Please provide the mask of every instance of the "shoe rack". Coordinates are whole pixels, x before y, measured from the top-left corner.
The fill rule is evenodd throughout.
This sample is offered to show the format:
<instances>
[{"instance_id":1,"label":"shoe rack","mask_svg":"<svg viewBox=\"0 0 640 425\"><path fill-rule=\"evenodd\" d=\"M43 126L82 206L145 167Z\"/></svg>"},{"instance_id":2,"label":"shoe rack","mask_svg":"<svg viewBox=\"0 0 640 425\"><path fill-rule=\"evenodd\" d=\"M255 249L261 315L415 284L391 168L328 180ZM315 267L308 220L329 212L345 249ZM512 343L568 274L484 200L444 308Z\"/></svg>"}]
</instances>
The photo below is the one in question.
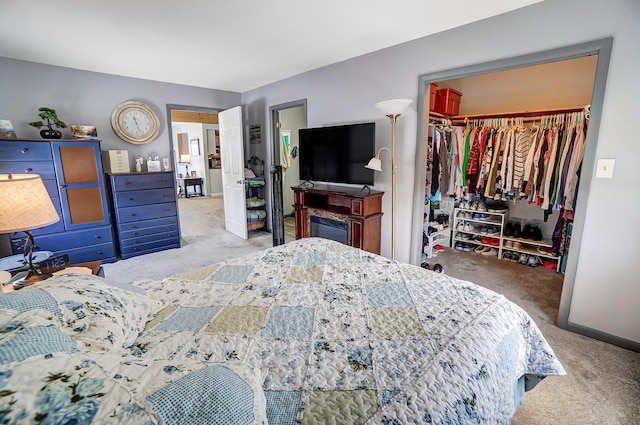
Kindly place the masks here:
<instances>
[{"instance_id":1,"label":"shoe rack","mask_svg":"<svg viewBox=\"0 0 640 425\"><path fill-rule=\"evenodd\" d=\"M551 253L552 242L548 240L541 240L537 241L532 239L518 238L511 236L502 236L501 243L501 252L504 253L508 252L522 254L531 255L539 257L542 259L551 259L557 261L556 270L559 270L559 266L561 258Z\"/></svg>"},{"instance_id":2,"label":"shoe rack","mask_svg":"<svg viewBox=\"0 0 640 425\"><path fill-rule=\"evenodd\" d=\"M433 258L435 255L434 251L434 247L438 245L444 246L450 244L450 229L448 226L444 226L437 231L431 233L427 236L428 240L428 246L425 246L423 251L427 258Z\"/></svg>"},{"instance_id":3,"label":"shoe rack","mask_svg":"<svg viewBox=\"0 0 640 425\"><path fill-rule=\"evenodd\" d=\"M508 217L508 211L482 211L464 208L454 208L453 234L451 247L455 248L457 243L470 245L470 251L480 246L496 249L495 255L502 259L503 233ZM483 238L493 238L497 243L487 243L482 241ZM486 230L490 228L495 229L496 233L488 233Z\"/></svg>"}]
</instances>

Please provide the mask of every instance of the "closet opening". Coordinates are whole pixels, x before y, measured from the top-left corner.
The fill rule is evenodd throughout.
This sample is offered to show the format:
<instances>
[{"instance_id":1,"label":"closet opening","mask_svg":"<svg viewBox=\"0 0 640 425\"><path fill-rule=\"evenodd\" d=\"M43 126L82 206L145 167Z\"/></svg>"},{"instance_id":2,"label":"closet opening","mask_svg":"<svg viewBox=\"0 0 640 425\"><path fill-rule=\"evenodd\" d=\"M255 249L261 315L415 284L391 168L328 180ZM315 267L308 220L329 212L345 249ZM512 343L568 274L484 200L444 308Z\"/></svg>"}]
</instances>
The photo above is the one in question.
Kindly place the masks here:
<instances>
[{"instance_id":1,"label":"closet opening","mask_svg":"<svg viewBox=\"0 0 640 425\"><path fill-rule=\"evenodd\" d=\"M597 138L612 39L598 41L484 64L420 76L418 105L418 126L411 260L418 265L428 243L434 240L425 236L425 230L445 215L449 217L449 243L452 248L476 247L500 258L532 259L564 273L557 325L568 330L568 320L586 207L597 145ZM570 185L568 175L578 176L579 185ZM526 175L529 188L524 183L526 165L531 173ZM570 242L565 247L567 227L570 232ZM533 154L528 163L524 149ZM527 239L520 239L526 225ZM474 137L484 141L474 146ZM568 198L565 187L573 188ZM514 228L519 230L516 238L513 234Z\"/></svg>"}]
</instances>

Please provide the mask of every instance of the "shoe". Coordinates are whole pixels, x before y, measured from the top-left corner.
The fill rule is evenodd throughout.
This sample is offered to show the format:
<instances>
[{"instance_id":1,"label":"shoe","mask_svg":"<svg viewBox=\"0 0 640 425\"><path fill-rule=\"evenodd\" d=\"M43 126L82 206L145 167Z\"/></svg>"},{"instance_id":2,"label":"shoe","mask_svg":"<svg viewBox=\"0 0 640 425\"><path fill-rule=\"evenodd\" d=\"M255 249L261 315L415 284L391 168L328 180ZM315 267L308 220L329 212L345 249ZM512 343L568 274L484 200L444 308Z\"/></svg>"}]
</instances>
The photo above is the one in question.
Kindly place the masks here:
<instances>
[{"instance_id":1,"label":"shoe","mask_svg":"<svg viewBox=\"0 0 640 425\"><path fill-rule=\"evenodd\" d=\"M459 208L463 209L467 209L469 208L469 204L466 202L468 201L462 200L459 205Z\"/></svg>"},{"instance_id":2,"label":"shoe","mask_svg":"<svg viewBox=\"0 0 640 425\"><path fill-rule=\"evenodd\" d=\"M471 219L473 216L474 215L470 212L469 211L465 212L465 218L467 219Z\"/></svg>"},{"instance_id":3,"label":"shoe","mask_svg":"<svg viewBox=\"0 0 640 425\"><path fill-rule=\"evenodd\" d=\"M477 210L478 208L478 202L473 202L469 208L473 210Z\"/></svg>"},{"instance_id":4,"label":"shoe","mask_svg":"<svg viewBox=\"0 0 640 425\"><path fill-rule=\"evenodd\" d=\"M514 241L512 247L515 249L523 249L523 245L522 243L518 241Z\"/></svg>"},{"instance_id":5,"label":"shoe","mask_svg":"<svg viewBox=\"0 0 640 425\"><path fill-rule=\"evenodd\" d=\"M474 250L474 252L478 253L482 253L482 251L483 251L485 247L482 245L478 245Z\"/></svg>"},{"instance_id":6,"label":"shoe","mask_svg":"<svg viewBox=\"0 0 640 425\"><path fill-rule=\"evenodd\" d=\"M532 229L532 235L531 239L535 241L541 241L542 239L542 234L541 229L537 226L533 226Z\"/></svg>"},{"instance_id":7,"label":"shoe","mask_svg":"<svg viewBox=\"0 0 640 425\"><path fill-rule=\"evenodd\" d=\"M529 257L528 255L523 253L522 255L521 253L518 262L521 264L525 265L528 263Z\"/></svg>"},{"instance_id":8,"label":"shoe","mask_svg":"<svg viewBox=\"0 0 640 425\"><path fill-rule=\"evenodd\" d=\"M498 238L490 238L490 245L495 247L499 246L500 242L500 239Z\"/></svg>"},{"instance_id":9,"label":"shoe","mask_svg":"<svg viewBox=\"0 0 640 425\"><path fill-rule=\"evenodd\" d=\"M459 222L456 227L457 230L460 231L464 231L465 225L465 223L463 222Z\"/></svg>"},{"instance_id":10,"label":"shoe","mask_svg":"<svg viewBox=\"0 0 640 425\"><path fill-rule=\"evenodd\" d=\"M464 243L460 242L456 242L455 247L455 249L459 250L463 250L462 244Z\"/></svg>"},{"instance_id":11,"label":"shoe","mask_svg":"<svg viewBox=\"0 0 640 425\"><path fill-rule=\"evenodd\" d=\"M430 270L430 265L427 263L423 263L425 262L421 263L421 267L425 269Z\"/></svg>"},{"instance_id":12,"label":"shoe","mask_svg":"<svg viewBox=\"0 0 640 425\"><path fill-rule=\"evenodd\" d=\"M467 243L464 243L463 246L463 251L468 252L472 251L472 246Z\"/></svg>"},{"instance_id":13,"label":"shoe","mask_svg":"<svg viewBox=\"0 0 640 425\"><path fill-rule=\"evenodd\" d=\"M457 233L456 238L463 241L467 241L469 239L467 234L458 232L460 233Z\"/></svg>"},{"instance_id":14,"label":"shoe","mask_svg":"<svg viewBox=\"0 0 640 425\"><path fill-rule=\"evenodd\" d=\"M544 267L550 270L554 270L553 271L557 270L557 262L553 260L546 260L542 262L543 267Z\"/></svg>"},{"instance_id":15,"label":"shoe","mask_svg":"<svg viewBox=\"0 0 640 425\"><path fill-rule=\"evenodd\" d=\"M467 232L473 232L475 228L474 227L472 223L467 222L464 226L464 231Z\"/></svg>"},{"instance_id":16,"label":"shoe","mask_svg":"<svg viewBox=\"0 0 640 425\"><path fill-rule=\"evenodd\" d=\"M506 224L504 231L504 236L510 237L513 236L514 228L513 224L510 222Z\"/></svg>"},{"instance_id":17,"label":"shoe","mask_svg":"<svg viewBox=\"0 0 640 425\"><path fill-rule=\"evenodd\" d=\"M439 273L443 273L443 266L441 264L437 263L433 266L433 271Z\"/></svg>"},{"instance_id":18,"label":"shoe","mask_svg":"<svg viewBox=\"0 0 640 425\"><path fill-rule=\"evenodd\" d=\"M529 224L528 224L524 226L522 233L522 238L527 239L532 239L532 226Z\"/></svg>"},{"instance_id":19,"label":"shoe","mask_svg":"<svg viewBox=\"0 0 640 425\"><path fill-rule=\"evenodd\" d=\"M501 259L511 261L512 259L512 254L509 252L504 252Z\"/></svg>"},{"instance_id":20,"label":"shoe","mask_svg":"<svg viewBox=\"0 0 640 425\"><path fill-rule=\"evenodd\" d=\"M479 203L477 206L477 210L480 211L487 211L487 209L486 204L482 203Z\"/></svg>"},{"instance_id":21,"label":"shoe","mask_svg":"<svg viewBox=\"0 0 640 425\"><path fill-rule=\"evenodd\" d=\"M494 248L490 248L487 250L482 252L481 254L487 256L492 255L496 256L498 251Z\"/></svg>"},{"instance_id":22,"label":"shoe","mask_svg":"<svg viewBox=\"0 0 640 425\"><path fill-rule=\"evenodd\" d=\"M498 233L498 229L494 226L487 226L487 234L489 235L496 234Z\"/></svg>"},{"instance_id":23,"label":"shoe","mask_svg":"<svg viewBox=\"0 0 640 425\"><path fill-rule=\"evenodd\" d=\"M539 246L538 248L537 246L537 251L542 254L552 254L552 247L543 246Z\"/></svg>"},{"instance_id":24,"label":"shoe","mask_svg":"<svg viewBox=\"0 0 640 425\"><path fill-rule=\"evenodd\" d=\"M510 240L506 240L504 243L504 247L507 248L513 248L513 242Z\"/></svg>"},{"instance_id":25,"label":"shoe","mask_svg":"<svg viewBox=\"0 0 640 425\"><path fill-rule=\"evenodd\" d=\"M540 265L542 265L542 261L540 258L540 257L534 255L530 255L527 263L529 266L536 267Z\"/></svg>"},{"instance_id":26,"label":"shoe","mask_svg":"<svg viewBox=\"0 0 640 425\"><path fill-rule=\"evenodd\" d=\"M445 248L441 245L435 245L433 248L433 250L438 251L443 251Z\"/></svg>"},{"instance_id":27,"label":"shoe","mask_svg":"<svg viewBox=\"0 0 640 425\"><path fill-rule=\"evenodd\" d=\"M481 234L487 234L488 228L486 227L482 227L481 230Z\"/></svg>"},{"instance_id":28,"label":"shoe","mask_svg":"<svg viewBox=\"0 0 640 425\"><path fill-rule=\"evenodd\" d=\"M520 238L522 237L522 233L521 226L519 223L515 223L513 229L513 237L516 238Z\"/></svg>"}]
</instances>

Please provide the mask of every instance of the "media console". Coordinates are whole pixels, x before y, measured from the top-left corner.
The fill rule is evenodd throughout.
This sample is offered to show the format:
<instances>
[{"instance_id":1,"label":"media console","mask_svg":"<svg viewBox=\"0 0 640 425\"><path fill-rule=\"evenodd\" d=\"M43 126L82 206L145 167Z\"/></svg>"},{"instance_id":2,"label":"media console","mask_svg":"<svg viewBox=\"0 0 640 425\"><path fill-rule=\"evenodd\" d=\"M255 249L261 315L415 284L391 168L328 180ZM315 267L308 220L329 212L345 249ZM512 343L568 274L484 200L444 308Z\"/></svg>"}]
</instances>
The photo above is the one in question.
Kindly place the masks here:
<instances>
[{"instance_id":1,"label":"media console","mask_svg":"<svg viewBox=\"0 0 640 425\"><path fill-rule=\"evenodd\" d=\"M296 239L318 236L338 241L376 254L380 254L381 225L382 213L382 197L385 192L377 191L363 191L359 189L323 187L316 185L312 187L292 187L294 194L295 224Z\"/></svg>"}]
</instances>

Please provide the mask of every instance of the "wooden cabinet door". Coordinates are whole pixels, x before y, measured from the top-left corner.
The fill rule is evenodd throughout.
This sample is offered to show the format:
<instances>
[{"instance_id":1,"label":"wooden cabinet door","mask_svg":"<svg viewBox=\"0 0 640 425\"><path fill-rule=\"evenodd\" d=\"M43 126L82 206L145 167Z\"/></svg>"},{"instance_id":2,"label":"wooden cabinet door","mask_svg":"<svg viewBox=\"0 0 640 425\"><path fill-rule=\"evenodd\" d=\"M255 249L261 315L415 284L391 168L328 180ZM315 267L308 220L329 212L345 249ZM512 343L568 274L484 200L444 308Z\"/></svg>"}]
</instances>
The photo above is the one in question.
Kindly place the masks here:
<instances>
[{"instance_id":1,"label":"wooden cabinet door","mask_svg":"<svg viewBox=\"0 0 640 425\"><path fill-rule=\"evenodd\" d=\"M54 160L57 171L57 180L63 212L63 219L67 230L106 224L110 223L103 181L103 172L100 157L100 148L98 142L54 142L53 147Z\"/></svg>"}]
</instances>

